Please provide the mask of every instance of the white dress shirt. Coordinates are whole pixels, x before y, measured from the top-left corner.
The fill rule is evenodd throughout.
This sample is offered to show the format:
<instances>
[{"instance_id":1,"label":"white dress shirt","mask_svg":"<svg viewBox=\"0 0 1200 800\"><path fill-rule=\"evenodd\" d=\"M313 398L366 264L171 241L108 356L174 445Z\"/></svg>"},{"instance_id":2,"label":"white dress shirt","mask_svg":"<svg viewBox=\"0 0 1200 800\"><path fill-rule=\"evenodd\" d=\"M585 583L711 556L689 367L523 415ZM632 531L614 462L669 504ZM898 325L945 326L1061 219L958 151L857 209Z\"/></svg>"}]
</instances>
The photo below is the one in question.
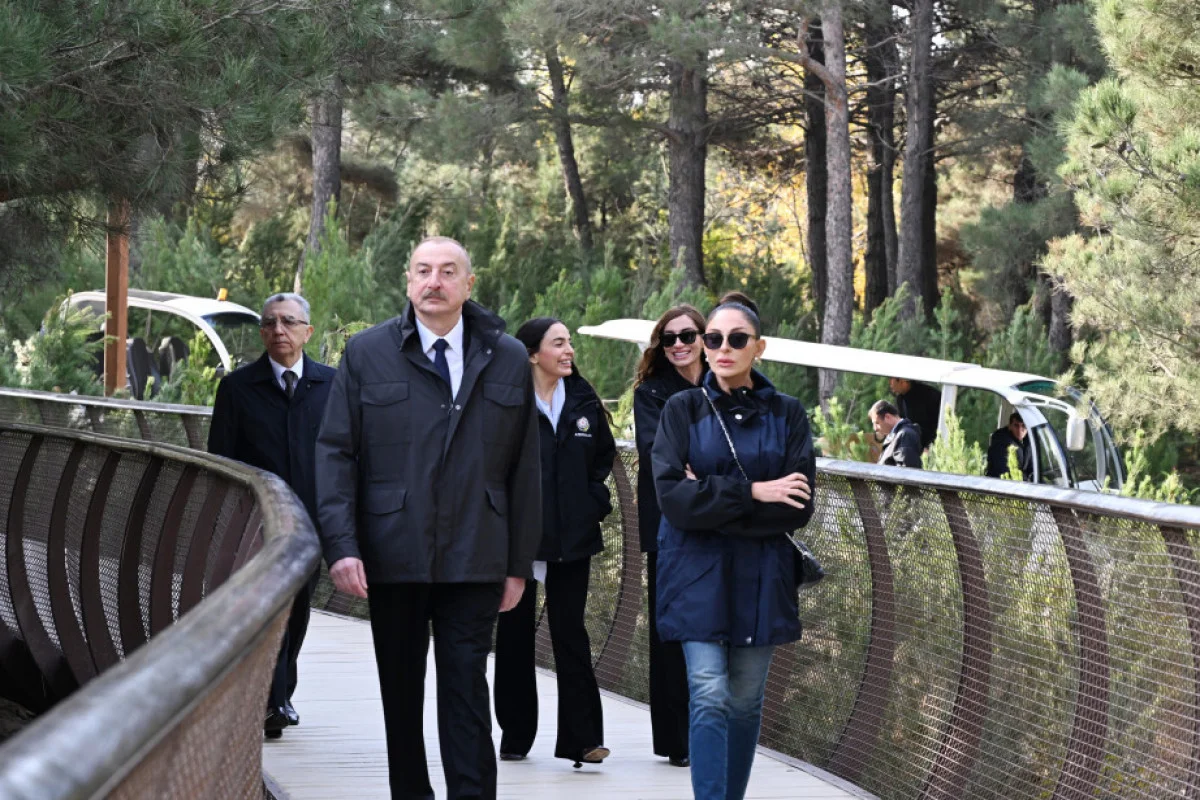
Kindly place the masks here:
<instances>
[{"instance_id":1,"label":"white dress shirt","mask_svg":"<svg viewBox=\"0 0 1200 800\"><path fill-rule=\"evenodd\" d=\"M298 386L303 375L303 357L302 355L292 367L285 367L268 357L271 366L277 383L286 393L287 386L283 376L284 371L291 371L297 375L296 385Z\"/></svg>"},{"instance_id":2,"label":"white dress shirt","mask_svg":"<svg viewBox=\"0 0 1200 800\"><path fill-rule=\"evenodd\" d=\"M421 323L414 315L417 329L421 342L422 351L432 362L435 355L433 345L440 338L445 339L448 345L445 352L451 380L452 397L456 396L460 387L464 368L465 354L463 350L463 334L464 330L463 321L461 316L453 328L444 336L438 336Z\"/></svg>"},{"instance_id":3,"label":"white dress shirt","mask_svg":"<svg viewBox=\"0 0 1200 800\"><path fill-rule=\"evenodd\" d=\"M549 405L540 398L535 391L535 399L538 410L545 416L551 424L554 431L557 432L557 425L563 408L565 404L565 388L564 381L560 378L556 384Z\"/></svg>"}]
</instances>

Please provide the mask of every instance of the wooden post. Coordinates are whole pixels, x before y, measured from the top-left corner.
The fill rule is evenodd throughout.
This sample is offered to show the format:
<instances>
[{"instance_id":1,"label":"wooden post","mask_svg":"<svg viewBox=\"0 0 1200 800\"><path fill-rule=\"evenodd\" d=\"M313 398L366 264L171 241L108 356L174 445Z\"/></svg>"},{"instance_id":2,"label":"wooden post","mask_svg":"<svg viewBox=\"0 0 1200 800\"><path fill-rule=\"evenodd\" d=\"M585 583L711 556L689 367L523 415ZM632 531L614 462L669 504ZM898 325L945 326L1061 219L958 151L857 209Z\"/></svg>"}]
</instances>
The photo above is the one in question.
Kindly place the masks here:
<instances>
[{"instance_id":1,"label":"wooden post","mask_svg":"<svg viewBox=\"0 0 1200 800\"><path fill-rule=\"evenodd\" d=\"M126 387L126 357L129 248L129 203L125 200L110 201L107 219L108 226L106 256L106 310L108 314L105 327L106 339L104 351L104 394L110 396Z\"/></svg>"}]
</instances>

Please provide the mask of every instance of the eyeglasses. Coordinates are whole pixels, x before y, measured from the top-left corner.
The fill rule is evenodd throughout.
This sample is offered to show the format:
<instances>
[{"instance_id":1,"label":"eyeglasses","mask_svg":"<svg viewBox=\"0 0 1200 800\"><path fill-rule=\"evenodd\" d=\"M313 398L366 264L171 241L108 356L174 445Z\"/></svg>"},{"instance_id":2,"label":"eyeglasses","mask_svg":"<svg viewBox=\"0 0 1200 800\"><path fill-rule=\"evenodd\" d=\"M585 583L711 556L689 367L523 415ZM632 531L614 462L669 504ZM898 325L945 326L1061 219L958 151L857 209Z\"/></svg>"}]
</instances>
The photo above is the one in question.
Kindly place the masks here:
<instances>
[{"instance_id":1,"label":"eyeglasses","mask_svg":"<svg viewBox=\"0 0 1200 800\"><path fill-rule=\"evenodd\" d=\"M284 316L282 317L264 317L260 319L259 327L263 329L274 329L278 322L290 329L303 325L308 325L310 321L300 319L290 316Z\"/></svg>"},{"instance_id":2,"label":"eyeglasses","mask_svg":"<svg viewBox=\"0 0 1200 800\"><path fill-rule=\"evenodd\" d=\"M728 341L729 345L732 349L739 350L744 349L753 337L750 333L739 331L728 333ZM701 337L705 348L711 350L717 350L721 348L726 339L725 335L720 332L710 332L705 334Z\"/></svg>"},{"instance_id":3,"label":"eyeglasses","mask_svg":"<svg viewBox=\"0 0 1200 800\"><path fill-rule=\"evenodd\" d=\"M686 345L692 345L700 334L699 330L693 329L689 329L677 333L673 332L667 332L662 334L660 340L664 348L669 348L675 345L677 340Z\"/></svg>"}]
</instances>

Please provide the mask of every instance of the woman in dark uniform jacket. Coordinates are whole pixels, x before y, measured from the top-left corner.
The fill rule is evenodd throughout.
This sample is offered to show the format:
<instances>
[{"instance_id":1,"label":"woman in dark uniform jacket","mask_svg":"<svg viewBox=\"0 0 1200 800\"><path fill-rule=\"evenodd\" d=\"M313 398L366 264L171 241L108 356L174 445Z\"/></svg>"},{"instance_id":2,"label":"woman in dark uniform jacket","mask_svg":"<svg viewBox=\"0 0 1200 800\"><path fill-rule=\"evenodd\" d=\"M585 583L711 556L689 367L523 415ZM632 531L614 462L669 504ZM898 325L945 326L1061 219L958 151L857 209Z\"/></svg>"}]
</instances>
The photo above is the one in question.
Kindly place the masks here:
<instances>
[{"instance_id":1,"label":"woman in dark uniform jacket","mask_svg":"<svg viewBox=\"0 0 1200 800\"><path fill-rule=\"evenodd\" d=\"M638 517L641 549L646 555L649 598L649 693L654 754L668 758L674 766L688 766L688 695L685 665L679 643L663 643L658 635L654 599L657 576L657 541L660 513L654 488L650 453L658 428L660 414L668 399L677 392L696 387L706 368L699 336L704 330L704 318L696 308L685 304L670 309L660 317L652 332L650 342L639 364L635 380L633 409L638 460Z\"/></svg>"},{"instance_id":2,"label":"woman in dark uniform jacket","mask_svg":"<svg viewBox=\"0 0 1200 800\"><path fill-rule=\"evenodd\" d=\"M604 549L600 523L613 509L606 483L617 452L607 416L596 393L575 369L569 330L554 318L536 318L522 325L515 335L529 351L539 412L543 515L543 533L535 567L535 579L543 583L558 685L558 733L555 755L575 762L598 763L610 754L604 746L601 700L593 668L589 639L584 623L591 557ZM536 735L538 714L535 668L536 583L513 610L499 616L495 664L495 710L502 733L500 760L520 760L527 756Z\"/></svg>"},{"instance_id":3,"label":"woman in dark uniform jacket","mask_svg":"<svg viewBox=\"0 0 1200 800\"><path fill-rule=\"evenodd\" d=\"M707 319L704 345L710 369L699 388L674 394L663 410L652 456L654 477L662 514L659 533L657 604L658 632L663 640L681 642L686 662L690 696L689 732L693 790L696 800L739 800L745 794L760 729L765 682L774 647L798 639L801 631L794 578L795 551L786 534L806 524L812 512L811 494L816 472L807 413L799 401L780 392L752 366L765 347L757 314L743 304L720 304Z\"/></svg>"}]
</instances>

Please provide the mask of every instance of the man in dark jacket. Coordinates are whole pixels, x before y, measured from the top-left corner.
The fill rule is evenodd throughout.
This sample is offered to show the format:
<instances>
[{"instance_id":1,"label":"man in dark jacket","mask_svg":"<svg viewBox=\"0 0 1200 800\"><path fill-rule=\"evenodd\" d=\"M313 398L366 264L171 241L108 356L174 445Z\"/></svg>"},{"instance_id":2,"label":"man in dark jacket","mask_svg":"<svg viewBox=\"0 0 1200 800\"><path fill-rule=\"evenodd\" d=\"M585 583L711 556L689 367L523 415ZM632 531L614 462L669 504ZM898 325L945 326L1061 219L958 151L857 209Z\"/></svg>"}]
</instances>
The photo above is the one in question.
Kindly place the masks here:
<instances>
[{"instance_id":1,"label":"man in dark jacket","mask_svg":"<svg viewBox=\"0 0 1200 800\"><path fill-rule=\"evenodd\" d=\"M1018 412L1013 412L1010 416L1007 426L998 429L991 435L987 452L987 465L985 474L989 477L1001 478L1008 474L1008 451L1015 448L1017 455L1017 462L1025 481L1032 481L1033 466L1026 427Z\"/></svg>"},{"instance_id":2,"label":"man in dark jacket","mask_svg":"<svg viewBox=\"0 0 1200 800\"><path fill-rule=\"evenodd\" d=\"M208 452L235 459L278 475L290 485L315 521L317 514L314 449L318 430L335 370L305 356L302 349L313 333L307 300L297 294L283 293L268 297L261 314L260 331L266 351L257 361L232 372L219 383L209 431ZM270 691L264 728L268 738L278 738L289 724L299 724L299 716L289 701L297 685L297 659L307 629L311 596L316 583L316 573L295 599L285 632Z\"/></svg>"},{"instance_id":3,"label":"man in dark jacket","mask_svg":"<svg viewBox=\"0 0 1200 800\"><path fill-rule=\"evenodd\" d=\"M897 408L886 400L879 400L870 408L869 415L877 439L883 443L882 451L878 460L878 464L918 468L922 468L922 451L920 431L917 425L908 419L901 416Z\"/></svg>"},{"instance_id":4,"label":"man in dark jacket","mask_svg":"<svg viewBox=\"0 0 1200 800\"><path fill-rule=\"evenodd\" d=\"M368 600L385 720L392 797L433 797L423 743L423 707L429 632L432 623L437 670L439 739L449 797L495 798L496 772L486 668L497 613L516 606L529 579L542 531L537 417L527 352L517 340L504 334L504 321L468 299L475 280L467 252L453 240L436 236L416 246L408 270L408 304L400 316L356 335L348 344L335 379L318 442L318 500L323 551L337 589Z\"/></svg>"},{"instance_id":5,"label":"man in dark jacket","mask_svg":"<svg viewBox=\"0 0 1200 800\"><path fill-rule=\"evenodd\" d=\"M920 446L922 451L932 444L937 435L941 399L940 392L928 384L901 378L889 378L889 387L896 399L895 405L898 410L899 416L908 420L918 426L920 434Z\"/></svg>"}]
</instances>

